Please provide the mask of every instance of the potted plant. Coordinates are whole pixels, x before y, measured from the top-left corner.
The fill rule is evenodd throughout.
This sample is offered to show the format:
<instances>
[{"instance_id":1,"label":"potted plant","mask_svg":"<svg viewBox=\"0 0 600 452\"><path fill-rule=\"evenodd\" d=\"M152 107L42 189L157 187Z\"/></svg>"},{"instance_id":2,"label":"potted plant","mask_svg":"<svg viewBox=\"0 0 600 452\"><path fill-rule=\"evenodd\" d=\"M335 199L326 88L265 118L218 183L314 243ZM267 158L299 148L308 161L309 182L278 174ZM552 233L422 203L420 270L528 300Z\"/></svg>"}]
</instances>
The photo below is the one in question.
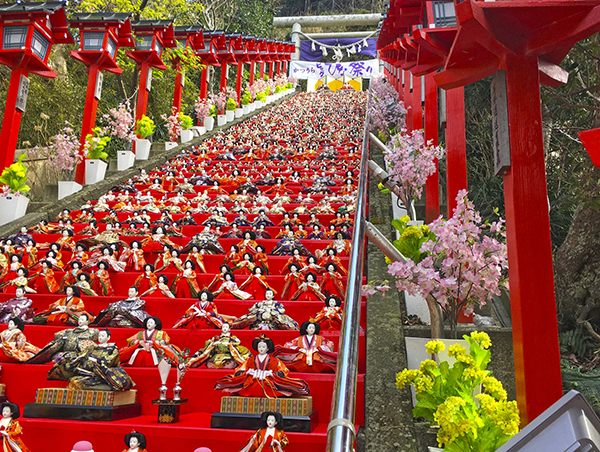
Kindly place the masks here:
<instances>
[{"instance_id":1,"label":"potted plant","mask_svg":"<svg viewBox=\"0 0 600 452\"><path fill-rule=\"evenodd\" d=\"M135 132L138 138L135 142L135 156L136 160L146 160L148 159L151 146L151 142L147 138L153 134L156 126L153 120L144 114L137 122Z\"/></svg>"},{"instance_id":2,"label":"potted plant","mask_svg":"<svg viewBox=\"0 0 600 452\"><path fill-rule=\"evenodd\" d=\"M230 97L227 99L226 106L226 112L227 122L230 122L234 120L236 116L237 103L235 99L234 99Z\"/></svg>"},{"instance_id":3,"label":"potted plant","mask_svg":"<svg viewBox=\"0 0 600 452\"><path fill-rule=\"evenodd\" d=\"M169 136L170 141L165 142L165 150L169 150L178 146L178 139L180 135L182 128L180 115L176 107L172 107L171 115L167 118L166 115L161 115L161 118L166 121L166 126Z\"/></svg>"},{"instance_id":4,"label":"potted plant","mask_svg":"<svg viewBox=\"0 0 600 452\"><path fill-rule=\"evenodd\" d=\"M101 118L102 131L99 135L107 136L111 138L104 151L108 154L108 158L117 157L117 167L118 171L122 171L132 167L135 161L135 155L131 149L132 143L136 137L135 134L135 122L132 110L128 101L123 101L116 108L112 108L105 114Z\"/></svg>"},{"instance_id":5,"label":"potted plant","mask_svg":"<svg viewBox=\"0 0 600 452\"><path fill-rule=\"evenodd\" d=\"M242 114L245 115L249 114L250 110L250 104L252 100L251 94L247 91L242 95L241 105L242 103Z\"/></svg>"},{"instance_id":6,"label":"potted plant","mask_svg":"<svg viewBox=\"0 0 600 452\"><path fill-rule=\"evenodd\" d=\"M223 126L227 122L227 118L225 112L226 105L227 99L226 94L223 90L217 94L210 94L211 101L216 108L217 112L217 126Z\"/></svg>"},{"instance_id":7,"label":"potted plant","mask_svg":"<svg viewBox=\"0 0 600 452\"><path fill-rule=\"evenodd\" d=\"M193 133L190 129L193 125L193 121L191 117L180 112L179 117L182 129L180 134L181 136L181 142L184 143L193 140Z\"/></svg>"},{"instance_id":8,"label":"potted plant","mask_svg":"<svg viewBox=\"0 0 600 452\"><path fill-rule=\"evenodd\" d=\"M0 182L3 186L3 191L0 197L0 224L1 226L25 215L29 201L27 197L21 195L30 191L30 187L27 184L27 168L22 162L26 155L22 154L15 163L4 169L0 177Z\"/></svg>"},{"instance_id":9,"label":"potted plant","mask_svg":"<svg viewBox=\"0 0 600 452\"><path fill-rule=\"evenodd\" d=\"M88 186L104 179L106 171L108 165L106 161L108 155L105 149L108 144L111 140L111 138L106 136L101 136L103 130L99 127L92 129L92 133L86 136L84 147L85 165L85 182Z\"/></svg>"},{"instance_id":10,"label":"potted plant","mask_svg":"<svg viewBox=\"0 0 600 452\"><path fill-rule=\"evenodd\" d=\"M212 131L214 127L215 123L215 118L217 117L218 113L217 107L213 104L211 104L209 110L209 116L206 117L204 121L204 126L207 131Z\"/></svg>"},{"instance_id":11,"label":"potted plant","mask_svg":"<svg viewBox=\"0 0 600 452\"><path fill-rule=\"evenodd\" d=\"M206 131L205 124L205 119L209 117L210 111L210 105L207 100L199 97L196 102L194 106L194 112L195 110L198 126L191 128L197 132L198 136L203 135Z\"/></svg>"},{"instance_id":12,"label":"potted plant","mask_svg":"<svg viewBox=\"0 0 600 452\"><path fill-rule=\"evenodd\" d=\"M259 92L256 96L256 103L258 104L257 107L260 108L264 106L267 101L267 97L265 93L263 92Z\"/></svg>"}]
</instances>

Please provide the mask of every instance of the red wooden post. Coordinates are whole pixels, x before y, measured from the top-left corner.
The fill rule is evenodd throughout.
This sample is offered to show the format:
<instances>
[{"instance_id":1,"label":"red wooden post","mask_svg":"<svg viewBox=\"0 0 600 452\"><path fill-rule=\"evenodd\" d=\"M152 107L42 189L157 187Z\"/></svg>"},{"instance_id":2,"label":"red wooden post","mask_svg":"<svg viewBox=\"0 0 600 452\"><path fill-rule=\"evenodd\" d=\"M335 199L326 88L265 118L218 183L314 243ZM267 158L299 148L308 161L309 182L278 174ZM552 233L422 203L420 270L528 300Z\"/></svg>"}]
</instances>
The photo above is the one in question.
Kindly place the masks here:
<instances>
[{"instance_id":1,"label":"red wooden post","mask_svg":"<svg viewBox=\"0 0 600 452\"><path fill-rule=\"evenodd\" d=\"M451 217L456 206L456 198L458 191L468 188L467 175L465 120L464 93L464 87L460 87L446 90L446 115L447 119L446 136L446 174L447 196L447 216Z\"/></svg>"},{"instance_id":2,"label":"red wooden post","mask_svg":"<svg viewBox=\"0 0 600 452\"><path fill-rule=\"evenodd\" d=\"M438 88L433 78L433 74L429 74L425 76L425 109L424 113L425 133L425 138L426 142L432 141L432 145L438 145ZM436 158L435 162L436 168L436 172L428 177L426 183L426 224L439 217L440 212L439 205L439 183L438 162Z\"/></svg>"},{"instance_id":3,"label":"red wooden post","mask_svg":"<svg viewBox=\"0 0 600 452\"><path fill-rule=\"evenodd\" d=\"M249 86L253 85L254 84L255 72L255 62L251 62L250 64L249 73Z\"/></svg>"},{"instance_id":4,"label":"red wooden post","mask_svg":"<svg viewBox=\"0 0 600 452\"><path fill-rule=\"evenodd\" d=\"M220 92L224 92L226 90L227 86L227 74L228 64L225 62L223 62L221 68L220 88L219 90Z\"/></svg>"},{"instance_id":5,"label":"red wooden post","mask_svg":"<svg viewBox=\"0 0 600 452\"><path fill-rule=\"evenodd\" d=\"M284 62L283 60L283 72L286 76L287 74L287 65L288 63L286 59Z\"/></svg>"},{"instance_id":6,"label":"red wooden post","mask_svg":"<svg viewBox=\"0 0 600 452\"><path fill-rule=\"evenodd\" d=\"M418 130L423 129L423 117L422 102L421 88L421 77L417 76L413 76L412 104L413 108L413 130Z\"/></svg>"},{"instance_id":7,"label":"red wooden post","mask_svg":"<svg viewBox=\"0 0 600 452\"><path fill-rule=\"evenodd\" d=\"M149 75L149 71L152 71L148 62L142 62L140 69L140 77L139 88L137 96L136 115L136 123L146 113L147 109L147 105L149 92L147 88L147 83Z\"/></svg>"},{"instance_id":8,"label":"red wooden post","mask_svg":"<svg viewBox=\"0 0 600 452\"><path fill-rule=\"evenodd\" d=\"M260 65L260 70L259 75L260 73L260 79L262 80L264 79L265 67L265 62L261 62Z\"/></svg>"},{"instance_id":9,"label":"red wooden post","mask_svg":"<svg viewBox=\"0 0 600 452\"><path fill-rule=\"evenodd\" d=\"M236 88L236 91L238 99L238 107L242 106L241 105L241 85L242 79L243 63L240 61L237 66Z\"/></svg>"},{"instance_id":10,"label":"red wooden post","mask_svg":"<svg viewBox=\"0 0 600 452\"><path fill-rule=\"evenodd\" d=\"M274 68L274 62L270 62L269 65L269 79L273 80Z\"/></svg>"},{"instance_id":11,"label":"red wooden post","mask_svg":"<svg viewBox=\"0 0 600 452\"><path fill-rule=\"evenodd\" d=\"M404 85L402 76L402 72L398 69L397 74L397 86L396 84L398 95L399 93L399 100L404 102L405 97L404 94ZM405 103L405 107L406 109L406 105Z\"/></svg>"},{"instance_id":12,"label":"red wooden post","mask_svg":"<svg viewBox=\"0 0 600 452\"><path fill-rule=\"evenodd\" d=\"M413 122L412 120L413 116L412 101L412 97L410 89L410 80L412 76L409 71L404 71L404 97L405 107L407 111L406 116L406 127L409 132L413 130Z\"/></svg>"},{"instance_id":13,"label":"red wooden post","mask_svg":"<svg viewBox=\"0 0 600 452\"><path fill-rule=\"evenodd\" d=\"M176 74L174 94L173 102L173 106L177 112L180 112L183 92L183 88L185 81L185 74L182 69L178 69Z\"/></svg>"},{"instance_id":14,"label":"red wooden post","mask_svg":"<svg viewBox=\"0 0 600 452\"><path fill-rule=\"evenodd\" d=\"M521 56L508 53L506 57L506 75L508 114L510 126L511 167L503 176L505 195L507 239L511 296L516 383L519 408L524 422L531 421L562 396L562 389L552 257L544 157L538 64L537 55Z\"/></svg>"},{"instance_id":15,"label":"red wooden post","mask_svg":"<svg viewBox=\"0 0 600 452\"><path fill-rule=\"evenodd\" d=\"M83 152L86 136L91 133L95 125L98 101L98 100L95 96L96 85L100 72L98 64L91 64L88 68L88 81L86 95L86 99L82 123L82 128L80 138L80 147L79 151L82 156ZM81 184L85 184L85 162L83 161L77 165L75 177L75 182Z\"/></svg>"},{"instance_id":16,"label":"red wooden post","mask_svg":"<svg viewBox=\"0 0 600 452\"><path fill-rule=\"evenodd\" d=\"M22 114L22 112L16 108L17 99L19 90L21 76L28 77L28 69L20 67L16 67L12 69L9 87L0 134L0 156L2 168L10 166L14 161L14 156L16 148Z\"/></svg>"}]
</instances>

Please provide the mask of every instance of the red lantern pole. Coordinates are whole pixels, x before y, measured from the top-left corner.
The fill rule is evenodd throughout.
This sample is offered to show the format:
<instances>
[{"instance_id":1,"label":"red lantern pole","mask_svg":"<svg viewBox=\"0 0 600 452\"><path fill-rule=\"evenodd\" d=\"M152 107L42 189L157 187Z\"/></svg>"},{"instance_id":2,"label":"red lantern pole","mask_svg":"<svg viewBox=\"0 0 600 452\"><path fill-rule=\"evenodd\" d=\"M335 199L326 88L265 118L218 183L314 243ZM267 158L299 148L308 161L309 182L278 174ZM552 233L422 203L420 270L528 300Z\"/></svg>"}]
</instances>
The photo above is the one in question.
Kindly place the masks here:
<instances>
[{"instance_id":1,"label":"red lantern pole","mask_svg":"<svg viewBox=\"0 0 600 452\"><path fill-rule=\"evenodd\" d=\"M255 74L255 62L251 62L250 64L249 75L249 84L250 86L254 84Z\"/></svg>"},{"instance_id":2,"label":"red lantern pole","mask_svg":"<svg viewBox=\"0 0 600 452\"><path fill-rule=\"evenodd\" d=\"M425 92L425 138L426 142L432 141L433 146L438 146L438 88L433 78L433 73L425 75L425 84L424 88ZM429 223L439 217L439 183L438 162L436 158L435 162L436 172L428 177L426 181L426 222Z\"/></svg>"},{"instance_id":3,"label":"red lantern pole","mask_svg":"<svg viewBox=\"0 0 600 452\"><path fill-rule=\"evenodd\" d=\"M264 61L260 63L260 70L259 75L260 73L260 79L262 80L264 79L265 67L265 63Z\"/></svg>"},{"instance_id":4,"label":"red lantern pole","mask_svg":"<svg viewBox=\"0 0 600 452\"><path fill-rule=\"evenodd\" d=\"M456 197L459 191L468 188L467 173L466 148L465 117L464 96L464 86L446 90L446 115L447 119L446 136L446 155L447 213L449 219L451 217L456 206Z\"/></svg>"},{"instance_id":5,"label":"red lantern pole","mask_svg":"<svg viewBox=\"0 0 600 452\"><path fill-rule=\"evenodd\" d=\"M220 92L224 92L226 90L227 84L227 68L228 66L226 62L223 62L221 68L220 88Z\"/></svg>"},{"instance_id":6,"label":"red lantern pole","mask_svg":"<svg viewBox=\"0 0 600 452\"><path fill-rule=\"evenodd\" d=\"M236 86L236 90L238 101L238 106L241 106L241 91L242 79L243 63L240 61L237 66Z\"/></svg>"},{"instance_id":7,"label":"red lantern pole","mask_svg":"<svg viewBox=\"0 0 600 452\"><path fill-rule=\"evenodd\" d=\"M83 117L80 139L80 145L79 154L82 156L87 135L92 133L92 129L94 128L96 119L98 100L95 95L98 78L101 72L98 64L93 63L88 68L88 81L86 95L86 99ZM75 181L79 184L85 184L85 161L81 161L76 167Z\"/></svg>"},{"instance_id":8,"label":"red lantern pole","mask_svg":"<svg viewBox=\"0 0 600 452\"><path fill-rule=\"evenodd\" d=\"M399 100L404 102L405 97L404 96L404 85L402 81L402 72L399 70L397 70L397 84L396 86L399 97ZM406 104L405 107L406 109Z\"/></svg>"},{"instance_id":9,"label":"red lantern pole","mask_svg":"<svg viewBox=\"0 0 600 452\"><path fill-rule=\"evenodd\" d=\"M273 79L274 69L274 62L270 62L269 65L269 79Z\"/></svg>"},{"instance_id":10,"label":"red lantern pole","mask_svg":"<svg viewBox=\"0 0 600 452\"><path fill-rule=\"evenodd\" d=\"M421 77L417 76L412 76L413 78L412 102L413 110L413 130L418 130L423 129L423 120L422 97L421 92L422 88L421 83Z\"/></svg>"},{"instance_id":11,"label":"red lantern pole","mask_svg":"<svg viewBox=\"0 0 600 452\"><path fill-rule=\"evenodd\" d=\"M3 161L3 168L9 166L14 162L14 158L19 132L22 112L16 108L21 76L28 77L28 69L20 67L16 67L12 69L9 87L0 136L0 155Z\"/></svg>"},{"instance_id":12,"label":"red lantern pole","mask_svg":"<svg viewBox=\"0 0 600 452\"><path fill-rule=\"evenodd\" d=\"M148 82L149 73L151 70L149 62L142 62L140 66L140 77L139 88L137 97L136 116L135 118L137 123L147 111L147 107L149 91L147 82Z\"/></svg>"},{"instance_id":13,"label":"red lantern pole","mask_svg":"<svg viewBox=\"0 0 600 452\"><path fill-rule=\"evenodd\" d=\"M173 106L178 114L181 110L181 105L182 101L183 89L185 81L185 73L178 66L175 81L174 95L173 102Z\"/></svg>"},{"instance_id":14,"label":"red lantern pole","mask_svg":"<svg viewBox=\"0 0 600 452\"><path fill-rule=\"evenodd\" d=\"M410 90L410 80L412 76L410 71L404 71L404 96L405 107L407 111L406 116L406 126L408 131L411 132L413 129L413 123L412 118L413 120L412 98Z\"/></svg>"}]
</instances>

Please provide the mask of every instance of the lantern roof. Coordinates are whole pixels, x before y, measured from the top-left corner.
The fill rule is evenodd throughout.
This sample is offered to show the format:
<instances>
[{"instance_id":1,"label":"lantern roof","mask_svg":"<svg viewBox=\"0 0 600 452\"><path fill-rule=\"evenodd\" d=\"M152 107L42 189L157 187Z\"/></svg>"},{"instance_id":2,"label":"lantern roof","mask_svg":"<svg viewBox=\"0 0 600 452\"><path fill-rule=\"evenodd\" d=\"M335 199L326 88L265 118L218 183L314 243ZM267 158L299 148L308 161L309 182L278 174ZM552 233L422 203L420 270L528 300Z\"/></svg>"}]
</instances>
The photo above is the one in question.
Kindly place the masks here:
<instances>
[{"instance_id":1,"label":"lantern roof","mask_svg":"<svg viewBox=\"0 0 600 452\"><path fill-rule=\"evenodd\" d=\"M154 21L150 20L143 20L141 21L132 21L131 26L135 33L140 33L149 32L155 34L159 33L164 47L174 47L176 43L173 25L173 20L158 20Z\"/></svg>"},{"instance_id":2,"label":"lantern roof","mask_svg":"<svg viewBox=\"0 0 600 452\"><path fill-rule=\"evenodd\" d=\"M32 19L49 16L49 25L47 28L51 31L53 43L60 44L70 44L75 43L69 29L68 21L66 16L65 7L67 3L66 1L44 2L26 2L6 4L0 4L0 24L8 20L19 20L30 21Z\"/></svg>"},{"instance_id":3,"label":"lantern roof","mask_svg":"<svg viewBox=\"0 0 600 452\"><path fill-rule=\"evenodd\" d=\"M75 14L69 23L71 28L78 28L84 30L88 29L101 28L107 30L111 28L118 38L118 45L122 47L135 47L135 41L132 35L132 31L130 19L133 15L129 13L107 13L99 12L95 13Z\"/></svg>"},{"instance_id":4,"label":"lantern roof","mask_svg":"<svg viewBox=\"0 0 600 452\"><path fill-rule=\"evenodd\" d=\"M192 37L191 44L194 50L199 50L204 49L204 35L205 33L202 26L198 25L187 25L183 26L177 26L173 28L174 30L175 38Z\"/></svg>"}]
</instances>

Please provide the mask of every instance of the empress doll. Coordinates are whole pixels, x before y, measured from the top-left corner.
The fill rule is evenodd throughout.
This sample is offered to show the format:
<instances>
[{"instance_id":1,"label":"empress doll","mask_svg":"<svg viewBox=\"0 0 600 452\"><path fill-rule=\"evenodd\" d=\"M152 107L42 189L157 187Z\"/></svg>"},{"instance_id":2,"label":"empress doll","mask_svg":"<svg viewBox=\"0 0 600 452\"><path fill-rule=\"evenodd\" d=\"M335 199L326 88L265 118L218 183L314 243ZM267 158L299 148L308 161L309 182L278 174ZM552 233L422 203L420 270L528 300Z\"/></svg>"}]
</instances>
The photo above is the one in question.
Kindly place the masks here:
<instances>
[{"instance_id":1,"label":"empress doll","mask_svg":"<svg viewBox=\"0 0 600 452\"><path fill-rule=\"evenodd\" d=\"M32 308L33 301L29 298L25 296L25 288L21 286L17 286L15 292L15 297L4 302L0 302L0 323L6 324L11 318L16 317L20 318L25 323L31 323L34 315L34 312Z\"/></svg>"},{"instance_id":2,"label":"empress doll","mask_svg":"<svg viewBox=\"0 0 600 452\"><path fill-rule=\"evenodd\" d=\"M200 291L195 270L196 266L195 262L191 260L186 260L181 271L178 273L171 286L171 292L175 294L179 298L196 298Z\"/></svg>"},{"instance_id":3,"label":"empress doll","mask_svg":"<svg viewBox=\"0 0 600 452\"><path fill-rule=\"evenodd\" d=\"M293 300L310 300L315 301L319 300L324 301L325 297L316 281L317 277L315 273L309 272L305 274L305 281L300 284L295 294L292 295L290 299Z\"/></svg>"},{"instance_id":4,"label":"empress doll","mask_svg":"<svg viewBox=\"0 0 600 452\"><path fill-rule=\"evenodd\" d=\"M258 300L263 300L265 297L266 290L272 290L276 295L276 291L270 286L266 280L266 278L263 274L263 269L259 266L255 266L253 269L253 273L240 285L240 289L245 291L251 294L251 299Z\"/></svg>"},{"instance_id":5,"label":"empress doll","mask_svg":"<svg viewBox=\"0 0 600 452\"><path fill-rule=\"evenodd\" d=\"M154 271L154 266L151 264L145 264L143 268L144 268L144 273L137 277L133 285L137 288L139 292L143 294L152 287L156 285L157 281L157 277Z\"/></svg>"},{"instance_id":6,"label":"empress doll","mask_svg":"<svg viewBox=\"0 0 600 452\"><path fill-rule=\"evenodd\" d=\"M264 301L257 302L250 308L248 313L238 318L233 324L233 329L243 329L248 327L252 330L298 330L298 323L293 319L285 314L285 308L283 304L274 300L274 291L268 288L265 293L265 297Z\"/></svg>"},{"instance_id":7,"label":"empress doll","mask_svg":"<svg viewBox=\"0 0 600 452\"><path fill-rule=\"evenodd\" d=\"M79 287L75 286L70 286L66 288L66 296L52 303L47 310L40 312L34 317L33 322L37 324L62 325L77 326L79 317L83 314L87 315L89 320L94 318L86 312L84 304L81 298L81 293Z\"/></svg>"},{"instance_id":8,"label":"empress doll","mask_svg":"<svg viewBox=\"0 0 600 452\"><path fill-rule=\"evenodd\" d=\"M344 302L345 292L342 281L342 276L338 273L338 269L336 264L330 262L325 265L325 271L322 276L322 279L320 285L321 292L326 296L334 295L338 297Z\"/></svg>"},{"instance_id":9,"label":"empress doll","mask_svg":"<svg viewBox=\"0 0 600 452\"><path fill-rule=\"evenodd\" d=\"M120 359L124 366L148 367L157 366L160 360L158 351L161 350L167 358L173 359L180 354L180 349L170 343L170 339L167 333L162 330L162 322L156 317L149 317L144 320L144 330L127 339L127 346L120 350Z\"/></svg>"},{"instance_id":10,"label":"empress doll","mask_svg":"<svg viewBox=\"0 0 600 452\"><path fill-rule=\"evenodd\" d=\"M230 329L230 324L225 321L222 325L220 334L206 341L205 346L194 354L187 363L187 368L195 368L204 365L208 368L215 369L233 369L244 363L247 358L251 357L251 353L246 347L242 346L239 339L231 334Z\"/></svg>"}]
</instances>

